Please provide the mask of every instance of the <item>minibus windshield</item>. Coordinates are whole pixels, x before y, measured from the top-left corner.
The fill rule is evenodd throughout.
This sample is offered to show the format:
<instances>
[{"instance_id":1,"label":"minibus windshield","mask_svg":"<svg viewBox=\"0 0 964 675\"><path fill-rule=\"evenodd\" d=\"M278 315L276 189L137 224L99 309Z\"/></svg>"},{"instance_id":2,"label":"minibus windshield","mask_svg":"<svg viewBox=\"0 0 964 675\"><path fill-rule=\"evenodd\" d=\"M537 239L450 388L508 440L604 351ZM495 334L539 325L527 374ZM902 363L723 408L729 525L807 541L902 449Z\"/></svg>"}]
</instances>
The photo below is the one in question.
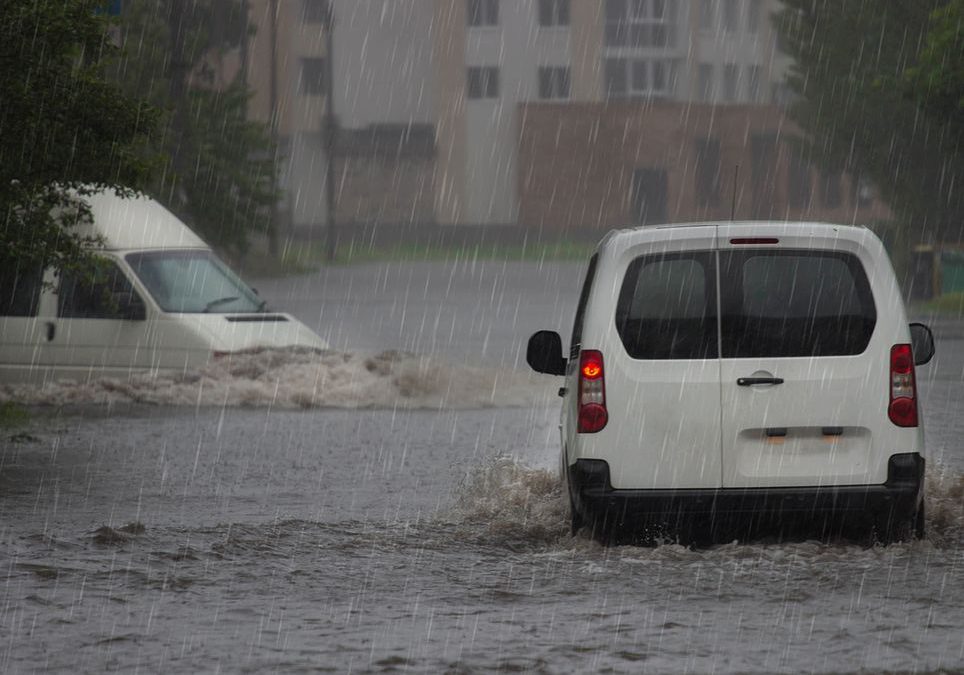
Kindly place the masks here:
<instances>
[{"instance_id":1,"label":"minibus windshield","mask_svg":"<svg viewBox=\"0 0 964 675\"><path fill-rule=\"evenodd\" d=\"M265 303L221 261L208 250L183 250L179 251L157 251L128 254L125 259L163 311L175 313L248 313L262 311Z\"/></svg>"}]
</instances>

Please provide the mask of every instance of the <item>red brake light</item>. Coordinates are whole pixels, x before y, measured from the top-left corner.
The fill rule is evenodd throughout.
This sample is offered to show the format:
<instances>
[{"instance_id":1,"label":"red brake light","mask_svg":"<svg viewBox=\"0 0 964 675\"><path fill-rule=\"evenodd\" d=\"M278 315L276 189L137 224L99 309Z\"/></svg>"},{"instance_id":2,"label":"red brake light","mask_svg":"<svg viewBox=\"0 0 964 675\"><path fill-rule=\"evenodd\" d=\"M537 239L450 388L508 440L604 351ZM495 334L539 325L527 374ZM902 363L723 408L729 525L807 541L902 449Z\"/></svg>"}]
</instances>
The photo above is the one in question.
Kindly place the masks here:
<instances>
[{"instance_id":1,"label":"red brake light","mask_svg":"<svg viewBox=\"0 0 964 675\"><path fill-rule=\"evenodd\" d=\"M888 409L889 419L896 425L902 427L918 427L918 412L916 398L916 387L913 357L911 345L907 344L897 344L892 347L890 358L890 403Z\"/></svg>"},{"instance_id":2,"label":"red brake light","mask_svg":"<svg viewBox=\"0 0 964 675\"><path fill-rule=\"evenodd\" d=\"M597 350L582 350L580 354L578 410L578 433L595 433L603 429L608 421L608 412L606 408L603 357L601 352Z\"/></svg>"},{"instance_id":3,"label":"red brake light","mask_svg":"<svg viewBox=\"0 0 964 675\"><path fill-rule=\"evenodd\" d=\"M583 377L587 379L594 380L600 378L602 375L602 363L601 358L597 358L593 355L583 356L581 367L581 372Z\"/></svg>"},{"instance_id":4,"label":"red brake light","mask_svg":"<svg viewBox=\"0 0 964 675\"><path fill-rule=\"evenodd\" d=\"M732 238L730 241L731 244L740 245L779 244L779 238L773 238L757 237L755 238Z\"/></svg>"}]
</instances>

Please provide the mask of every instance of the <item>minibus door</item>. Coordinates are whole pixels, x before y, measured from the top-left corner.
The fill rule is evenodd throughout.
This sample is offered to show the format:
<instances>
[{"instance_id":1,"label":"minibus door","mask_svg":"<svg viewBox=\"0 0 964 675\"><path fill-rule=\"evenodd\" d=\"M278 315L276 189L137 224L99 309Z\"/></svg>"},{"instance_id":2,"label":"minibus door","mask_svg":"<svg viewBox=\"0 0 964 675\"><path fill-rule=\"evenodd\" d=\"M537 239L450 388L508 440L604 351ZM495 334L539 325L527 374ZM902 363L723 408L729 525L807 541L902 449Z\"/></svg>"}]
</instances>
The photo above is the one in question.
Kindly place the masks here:
<instances>
[{"instance_id":1,"label":"minibus door","mask_svg":"<svg viewBox=\"0 0 964 675\"><path fill-rule=\"evenodd\" d=\"M155 350L151 347L151 323L147 319L147 308L144 300L115 261L109 259L93 280L70 273L61 273L55 284L57 289L56 317L49 320L45 360L55 371L76 376L79 372L88 371L90 377L104 376L123 377L134 371L142 371L153 368Z\"/></svg>"}]
</instances>

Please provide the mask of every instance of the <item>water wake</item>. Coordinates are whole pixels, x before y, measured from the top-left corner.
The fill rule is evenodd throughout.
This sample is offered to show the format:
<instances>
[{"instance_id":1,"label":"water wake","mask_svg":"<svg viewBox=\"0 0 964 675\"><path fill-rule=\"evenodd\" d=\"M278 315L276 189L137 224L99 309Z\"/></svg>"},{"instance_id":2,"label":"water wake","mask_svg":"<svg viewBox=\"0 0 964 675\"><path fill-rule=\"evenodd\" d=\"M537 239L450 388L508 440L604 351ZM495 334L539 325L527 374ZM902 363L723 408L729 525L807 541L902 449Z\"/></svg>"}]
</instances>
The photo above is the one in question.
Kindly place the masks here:
<instances>
[{"instance_id":1,"label":"water wake","mask_svg":"<svg viewBox=\"0 0 964 675\"><path fill-rule=\"evenodd\" d=\"M457 409L540 405L548 402L551 382L518 372L447 363L436 358L395 351L371 354L291 348L253 350L216 359L197 371L181 374L136 374L126 378L101 378L86 382L57 381L38 386L0 385L0 402L11 401L29 405L140 403L163 405L275 407L291 409L343 408Z\"/></svg>"},{"instance_id":2,"label":"water wake","mask_svg":"<svg viewBox=\"0 0 964 675\"><path fill-rule=\"evenodd\" d=\"M490 542L496 541L511 547L528 546L546 546L570 550L594 546L584 529L575 537L570 536L568 499L556 472L528 467L508 457L496 457L468 474L456 491L455 502L450 517L465 537ZM964 474L937 465L927 470L925 502L927 534L924 541L899 544L894 546L930 546L940 549L957 549L964 546ZM669 545L651 549L658 555L673 555L683 550L681 546ZM813 548L823 550L827 547L814 541L789 545L803 550ZM831 544L830 549L839 548Z\"/></svg>"}]
</instances>

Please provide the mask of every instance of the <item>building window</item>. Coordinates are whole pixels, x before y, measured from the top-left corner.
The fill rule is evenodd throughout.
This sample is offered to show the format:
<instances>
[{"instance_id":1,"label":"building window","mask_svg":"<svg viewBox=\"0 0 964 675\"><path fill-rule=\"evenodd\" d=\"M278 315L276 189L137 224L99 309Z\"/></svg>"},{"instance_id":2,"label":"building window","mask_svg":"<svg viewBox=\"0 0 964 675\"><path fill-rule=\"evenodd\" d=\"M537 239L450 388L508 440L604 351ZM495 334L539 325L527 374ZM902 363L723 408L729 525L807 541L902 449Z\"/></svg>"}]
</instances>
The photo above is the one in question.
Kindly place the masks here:
<instances>
[{"instance_id":1,"label":"building window","mask_svg":"<svg viewBox=\"0 0 964 675\"><path fill-rule=\"evenodd\" d=\"M714 9L712 0L701 0L699 7L699 28L703 31L713 31L715 22Z\"/></svg>"},{"instance_id":2,"label":"building window","mask_svg":"<svg viewBox=\"0 0 964 675\"><path fill-rule=\"evenodd\" d=\"M842 205L843 199L841 181L841 173L838 171L824 171L821 176L821 188L823 207L830 209L837 208Z\"/></svg>"},{"instance_id":3,"label":"building window","mask_svg":"<svg viewBox=\"0 0 964 675\"><path fill-rule=\"evenodd\" d=\"M667 96L672 94L673 67L671 62L655 60L650 64L651 72L651 88L654 94Z\"/></svg>"},{"instance_id":4,"label":"building window","mask_svg":"<svg viewBox=\"0 0 964 675\"><path fill-rule=\"evenodd\" d=\"M725 64L723 70L723 97L724 101L729 103L736 102L738 98L738 66L735 64Z\"/></svg>"},{"instance_id":5,"label":"building window","mask_svg":"<svg viewBox=\"0 0 964 675\"><path fill-rule=\"evenodd\" d=\"M713 65L706 63L700 63L698 66L698 96L700 101L705 102L711 102L715 99Z\"/></svg>"},{"instance_id":6,"label":"building window","mask_svg":"<svg viewBox=\"0 0 964 675\"><path fill-rule=\"evenodd\" d=\"M747 29L750 34L756 34L759 32L760 24L760 20L763 13L763 5L762 0L749 0L747 11Z\"/></svg>"},{"instance_id":7,"label":"building window","mask_svg":"<svg viewBox=\"0 0 964 675\"><path fill-rule=\"evenodd\" d=\"M675 65L673 61L661 59L638 59L610 58L605 61L606 94L608 98L671 97L675 89Z\"/></svg>"},{"instance_id":8,"label":"building window","mask_svg":"<svg viewBox=\"0 0 964 675\"><path fill-rule=\"evenodd\" d=\"M604 70L606 92L607 98L616 98L625 97L628 91L627 78L627 63L626 59L605 59Z\"/></svg>"},{"instance_id":9,"label":"building window","mask_svg":"<svg viewBox=\"0 0 964 675\"><path fill-rule=\"evenodd\" d=\"M468 25L473 27L496 26L499 24L499 9L498 0L467 0L468 4Z\"/></svg>"},{"instance_id":10,"label":"building window","mask_svg":"<svg viewBox=\"0 0 964 675\"><path fill-rule=\"evenodd\" d=\"M811 205L811 175L809 162L797 152L792 152L789 163L787 192L788 196L788 207L795 209L808 209Z\"/></svg>"},{"instance_id":11,"label":"building window","mask_svg":"<svg viewBox=\"0 0 964 675\"><path fill-rule=\"evenodd\" d=\"M739 0L723 0L723 14L722 19L724 32L737 32L739 25Z\"/></svg>"},{"instance_id":12,"label":"building window","mask_svg":"<svg viewBox=\"0 0 964 675\"><path fill-rule=\"evenodd\" d=\"M607 0L605 18L605 37L606 45L612 47L645 48L675 46L675 27L672 6L664 0Z\"/></svg>"},{"instance_id":13,"label":"building window","mask_svg":"<svg viewBox=\"0 0 964 675\"><path fill-rule=\"evenodd\" d=\"M636 223L641 224L663 223L667 221L668 191L667 173L664 168L636 168L633 175L632 192L633 215Z\"/></svg>"},{"instance_id":14,"label":"building window","mask_svg":"<svg viewBox=\"0 0 964 675\"><path fill-rule=\"evenodd\" d=\"M330 0L302 0L302 19L305 24L327 24L329 15L330 5Z\"/></svg>"},{"instance_id":15,"label":"building window","mask_svg":"<svg viewBox=\"0 0 964 675\"><path fill-rule=\"evenodd\" d=\"M853 183L854 191L854 202L858 208L867 208L872 205L874 197L874 189L870 180L863 176L859 176Z\"/></svg>"},{"instance_id":16,"label":"building window","mask_svg":"<svg viewBox=\"0 0 964 675\"><path fill-rule=\"evenodd\" d=\"M484 67L469 67L467 70L467 97L470 99L493 99L498 98L499 84L499 67L486 66Z\"/></svg>"},{"instance_id":17,"label":"building window","mask_svg":"<svg viewBox=\"0 0 964 675\"><path fill-rule=\"evenodd\" d=\"M760 94L762 74L762 68L758 65L751 65L746 68L746 76L747 100L751 102L758 102L760 99Z\"/></svg>"},{"instance_id":18,"label":"building window","mask_svg":"<svg viewBox=\"0 0 964 675\"><path fill-rule=\"evenodd\" d=\"M303 95L314 96L321 96L326 94L327 90L327 73L326 62L325 58L310 57L312 58L301 58L301 68L300 91Z\"/></svg>"},{"instance_id":19,"label":"building window","mask_svg":"<svg viewBox=\"0 0 964 675\"><path fill-rule=\"evenodd\" d=\"M701 207L714 207L720 204L721 187L720 182L720 173L721 161L719 140L714 138L704 138L696 141L696 162L695 169L697 205Z\"/></svg>"},{"instance_id":20,"label":"building window","mask_svg":"<svg viewBox=\"0 0 964 675\"><path fill-rule=\"evenodd\" d=\"M570 71L568 67L540 67L538 70L538 75L539 97L544 100L565 100L569 98L570 94Z\"/></svg>"},{"instance_id":21,"label":"building window","mask_svg":"<svg viewBox=\"0 0 964 675\"><path fill-rule=\"evenodd\" d=\"M751 168L752 190L752 214L754 218L761 219L772 217L776 206L775 202L777 167L777 136L773 134L754 134L751 138Z\"/></svg>"},{"instance_id":22,"label":"building window","mask_svg":"<svg viewBox=\"0 0 964 675\"><path fill-rule=\"evenodd\" d=\"M780 83L775 83L772 87L770 98L773 104L777 106L784 107L788 106L794 101L794 93L790 86L785 82Z\"/></svg>"},{"instance_id":23,"label":"building window","mask_svg":"<svg viewBox=\"0 0 964 675\"><path fill-rule=\"evenodd\" d=\"M543 27L562 27L570 25L570 0L539 0L538 9L539 26Z\"/></svg>"}]
</instances>

